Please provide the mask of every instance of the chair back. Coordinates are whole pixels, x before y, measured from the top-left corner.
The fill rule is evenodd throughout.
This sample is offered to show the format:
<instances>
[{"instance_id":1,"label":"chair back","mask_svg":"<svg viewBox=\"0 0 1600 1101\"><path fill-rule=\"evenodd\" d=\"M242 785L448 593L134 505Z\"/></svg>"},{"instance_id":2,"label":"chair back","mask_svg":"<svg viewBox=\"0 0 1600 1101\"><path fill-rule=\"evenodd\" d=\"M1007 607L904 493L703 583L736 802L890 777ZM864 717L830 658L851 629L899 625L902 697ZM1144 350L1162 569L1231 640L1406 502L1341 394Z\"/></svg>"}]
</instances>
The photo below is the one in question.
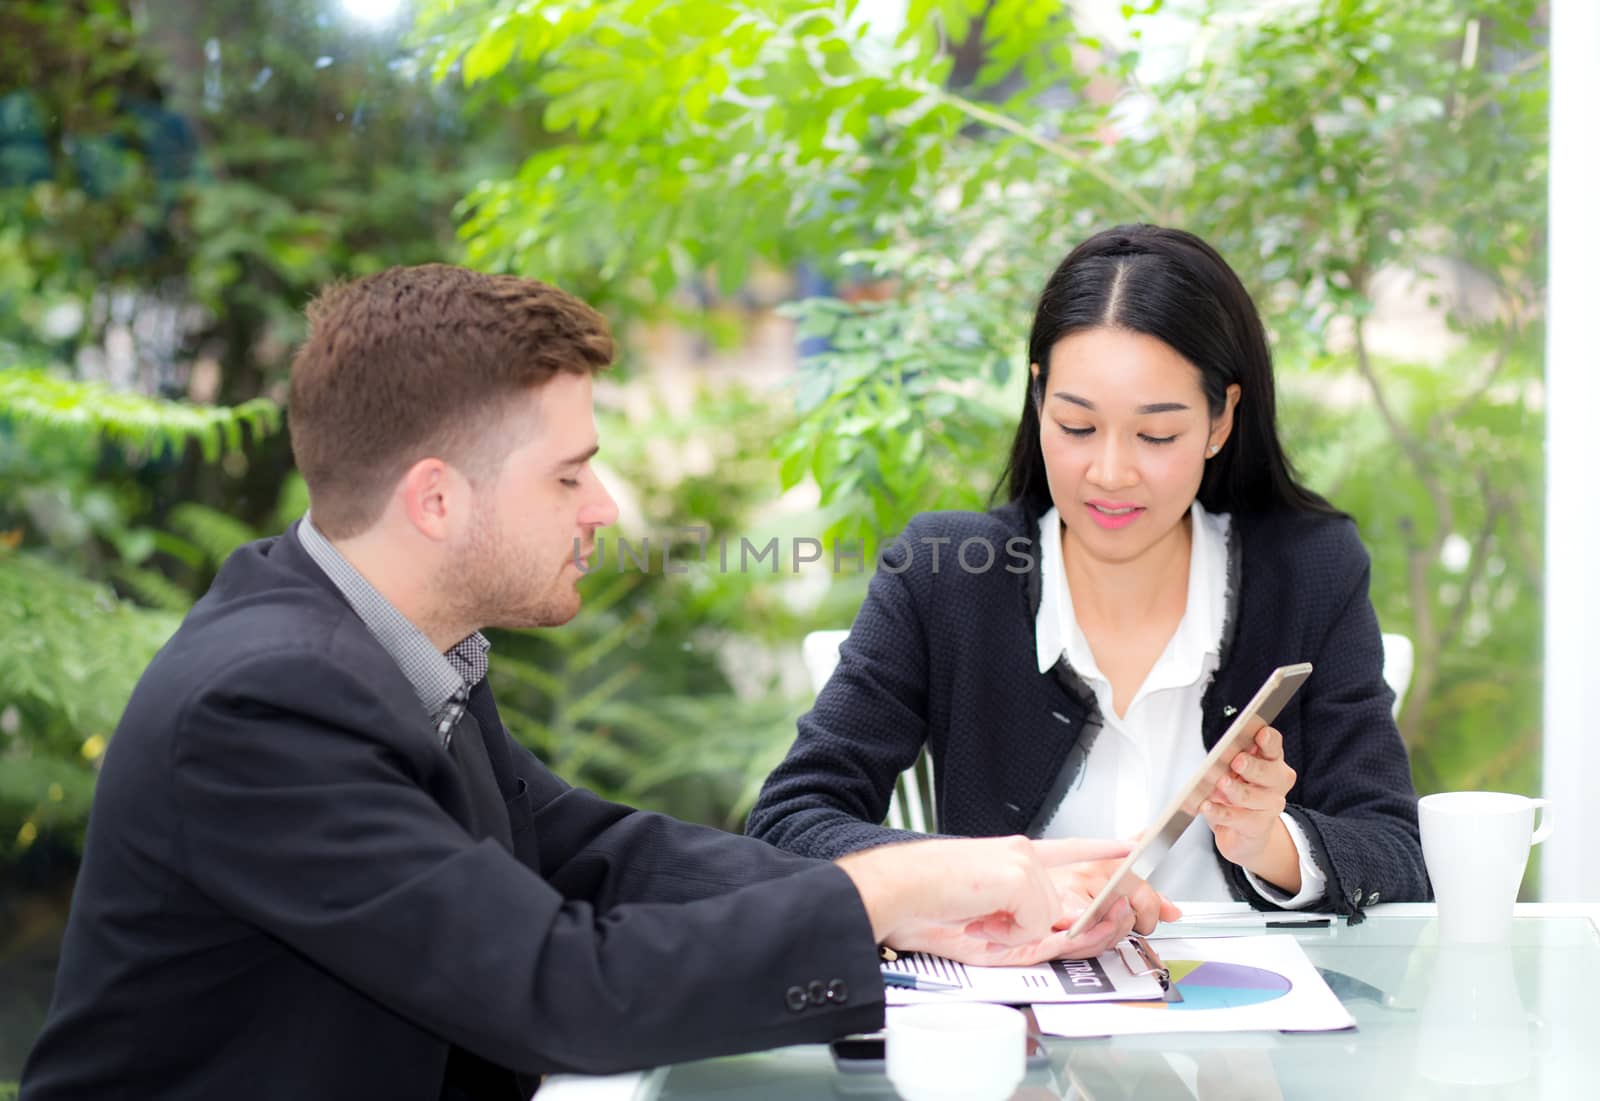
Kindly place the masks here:
<instances>
[{"instance_id":1,"label":"chair back","mask_svg":"<svg viewBox=\"0 0 1600 1101\"><path fill-rule=\"evenodd\" d=\"M1392 707L1392 715L1398 719L1414 669L1414 646L1408 636L1397 633L1383 633L1381 637L1384 657L1383 666L1383 678L1394 693L1395 697Z\"/></svg>"},{"instance_id":2,"label":"chair back","mask_svg":"<svg viewBox=\"0 0 1600 1101\"><path fill-rule=\"evenodd\" d=\"M931 764L925 751L898 777L891 799L885 824L892 828L927 833L936 830L933 796ZM839 659L839 648L848 634L848 630L818 630L806 635L802 643L802 657L813 691L818 693L833 674Z\"/></svg>"}]
</instances>

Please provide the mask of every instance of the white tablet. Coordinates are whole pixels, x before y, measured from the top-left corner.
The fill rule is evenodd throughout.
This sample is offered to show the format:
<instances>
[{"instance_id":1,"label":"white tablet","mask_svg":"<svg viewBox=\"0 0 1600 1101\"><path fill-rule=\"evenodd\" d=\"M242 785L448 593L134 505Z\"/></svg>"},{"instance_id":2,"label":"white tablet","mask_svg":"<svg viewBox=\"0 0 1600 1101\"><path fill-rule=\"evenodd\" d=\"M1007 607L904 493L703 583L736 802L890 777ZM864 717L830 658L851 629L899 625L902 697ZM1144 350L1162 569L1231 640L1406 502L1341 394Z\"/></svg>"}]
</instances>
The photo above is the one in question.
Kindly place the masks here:
<instances>
[{"instance_id":1,"label":"white tablet","mask_svg":"<svg viewBox=\"0 0 1600 1101\"><path fill-rule=\"evenodd\" d=\"M1091 903L1069 928L1073 938L1094 925L1114 901L1126 893L1120 886L1129 875L1147 880L1199 812L1200 805L1226 773L1235 754L1249 748L1260 729L1272 723L1285 705L1312 672L1312 664L1302 663L1276 668L1207 755L1199 768L1183 785Z\"/></svg>"}]
</instances>

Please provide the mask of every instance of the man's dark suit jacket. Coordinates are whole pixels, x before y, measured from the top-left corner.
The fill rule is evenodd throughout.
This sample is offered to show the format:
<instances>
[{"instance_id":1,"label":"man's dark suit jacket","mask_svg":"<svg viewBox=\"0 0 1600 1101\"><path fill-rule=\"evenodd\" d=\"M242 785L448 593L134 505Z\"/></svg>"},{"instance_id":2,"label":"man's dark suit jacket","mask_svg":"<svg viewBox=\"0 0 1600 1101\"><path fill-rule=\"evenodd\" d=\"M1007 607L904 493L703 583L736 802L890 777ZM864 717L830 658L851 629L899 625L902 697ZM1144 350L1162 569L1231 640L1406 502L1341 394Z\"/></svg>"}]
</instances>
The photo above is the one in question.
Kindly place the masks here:
<instances>
[{"instance_id":1,"label":"man's dark suit jacket","mask_svg":"<svg viewBox=\"0 0 1600 1101\"><path fill-rule=\"evenodd\" d=\"M881 1025L883 995L872 931L857 892L838 867L784 854L763 843L612 804L567 785L504 733L486 682L476 688L450 752L443 747L409 682L291 533L238 550L139 682L103 762L49 1017L24 1071L22 1098L305 1099L514 1098L548 1070L604 1072L818 1039Z\"/></svg>"}]
</instances>

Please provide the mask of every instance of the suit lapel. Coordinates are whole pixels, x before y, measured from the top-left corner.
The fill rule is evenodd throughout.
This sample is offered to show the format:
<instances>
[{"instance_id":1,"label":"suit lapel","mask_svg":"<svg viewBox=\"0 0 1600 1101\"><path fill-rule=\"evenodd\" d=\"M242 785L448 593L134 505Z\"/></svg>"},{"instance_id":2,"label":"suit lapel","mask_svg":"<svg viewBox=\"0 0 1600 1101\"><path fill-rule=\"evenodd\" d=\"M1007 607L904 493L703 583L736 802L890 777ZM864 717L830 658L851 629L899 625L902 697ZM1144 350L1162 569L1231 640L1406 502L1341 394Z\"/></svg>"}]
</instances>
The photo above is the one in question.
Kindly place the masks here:
<instances>
[{"instance_id":1,"label":"suit lapel","mask_svg":"<svg viewBox=\"0 0 1600 1101\"><path fill-rule=\"evenodd\" d=\"M463 713L451 735L449 753L459 770L468 793L471 822L467 826L476 838L493 837L509 852L513 850L510 824L505 802L485 748L483 734L477 721L470 710Z\"/></svg>"}]
</instances>

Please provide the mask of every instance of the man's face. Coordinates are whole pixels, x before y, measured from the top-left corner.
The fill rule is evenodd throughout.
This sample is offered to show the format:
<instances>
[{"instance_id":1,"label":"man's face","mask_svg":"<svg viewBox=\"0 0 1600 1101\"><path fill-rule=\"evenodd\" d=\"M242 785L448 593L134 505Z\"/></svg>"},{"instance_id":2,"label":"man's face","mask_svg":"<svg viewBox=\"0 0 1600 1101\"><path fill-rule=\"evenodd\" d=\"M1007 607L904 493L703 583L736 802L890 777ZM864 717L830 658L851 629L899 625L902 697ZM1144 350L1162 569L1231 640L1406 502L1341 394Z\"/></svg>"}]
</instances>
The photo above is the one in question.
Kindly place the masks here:
<instances>
[{"instance_id":1,"label":"man's face","mask_svg":"<svg viewBox=\"0 0 1600 1101\"><path fill-rule=\"evenodd\" d=\"M546 627L565 623L576 614L582 602L576 586L583 573L573 559L575 539L585 559L593 547L596 530L616 522L616 506L589 464L598 447L592 407L592 383L589 375L561 374L525 398L503 424L513 443L496 477L473 488L472 520L465 544L448 566L444 589L464 602L461 611L466 622L506 628Z\"/></svg>"}]
</instances>

